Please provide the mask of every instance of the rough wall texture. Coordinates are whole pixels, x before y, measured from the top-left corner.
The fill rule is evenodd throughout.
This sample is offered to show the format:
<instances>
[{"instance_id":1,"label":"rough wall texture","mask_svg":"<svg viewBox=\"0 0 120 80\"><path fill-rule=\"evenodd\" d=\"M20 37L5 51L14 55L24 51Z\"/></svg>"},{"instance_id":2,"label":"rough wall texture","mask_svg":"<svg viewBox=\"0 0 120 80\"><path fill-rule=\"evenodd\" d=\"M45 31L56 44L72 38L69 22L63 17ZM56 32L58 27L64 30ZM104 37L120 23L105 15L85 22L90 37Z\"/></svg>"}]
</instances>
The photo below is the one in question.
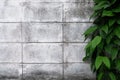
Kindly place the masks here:
<instances>
[{"instance_id":1,"label":"rough wall texture","mask_svg":"<svg viewBox=\"0 0 120 80\"><path fill-rule=\"evenodd\" d=\"M89 21L89 17L92 13L92 10L93 2L89 0L0 0L0 80L92 80L96 77L95 76L90 70L89 64L87 63L83 63L82 59L85 53L84 52L84 48L87 42L84 42L83 32L91 25L91 21Z\"/></svg>"}]
</instances>

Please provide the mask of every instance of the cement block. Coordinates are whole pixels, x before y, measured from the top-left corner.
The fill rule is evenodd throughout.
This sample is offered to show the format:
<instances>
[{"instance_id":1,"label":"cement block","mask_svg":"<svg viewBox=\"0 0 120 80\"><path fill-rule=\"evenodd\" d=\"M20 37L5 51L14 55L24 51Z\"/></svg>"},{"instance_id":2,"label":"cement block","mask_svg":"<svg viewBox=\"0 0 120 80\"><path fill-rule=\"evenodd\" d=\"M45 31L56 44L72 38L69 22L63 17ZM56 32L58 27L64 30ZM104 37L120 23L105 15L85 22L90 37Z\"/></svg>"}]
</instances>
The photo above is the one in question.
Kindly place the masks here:
<instances>
[{"instance_id":1,"label":"cement block","mask_svg":"<svg viewBox=\"0 0 120 80\"><path fill-rule=\"evenodd\" d=\"M64 3L64 17L66 22L90 22L90 20L89 19L93 12L93 3Z\"/></svg>"},{"instance_id":2,"label":"cement block","mask_svg":"<svg viewBox=\"0 0 120 80\"><path fill-rule=\"evenodd\" d=\"M90 69L90 65L88 64L86 64L82 63L84 64L80 63L75 63L71 64L65 64L64 67L65 72L64 70L64 76L65 80L95 80L95 74L92 73Z\"/></svg>"},{"instance_id":3,"label":"cement block","mask_svg":"<svg viewBox=\"0 0 120 80\"><path fill-rule=\"evenodd\" d=\"M21 44L17 43L0 43L0 61L1 63L6 62L15 62L20 63L21 61L21 53L22 55L21 48Z\"/></svg>"},{"instance_id":4,"label":"cement block","mask_svg":"<svg viewBox=\"0 0 120 80\"><path fill-rule=\"evenodd\" d=\"M65 44L64 47L64 61L65 63L72 62L84 62L82 60L85 55L85 53L84 49L86 44L84 43L68 43L70 44Z\"/></svg>"},{"instance_id":5,"label":"cement block","mask_svg":"<svg viewBox=\"0 0 120 80\"><path fill-rule=\"evenodd\" d=\"M22 28L23 32L22 30L23 36L23 41L26 42L62 42L62 24L56 23L26 23L22 24L23 30Z\"/></svg>"},{"instance_id":6,"label":"cement block","mask_svg":"<svg viewBox=\"0 0 120 80\"><path fill-rule=\"evenodd\" d=\"M89 28L91 24L89 23L68 23L64 24L64 41L67 42L84 42L85 39L83 34L85 31L85 30ZM86 41L88 41L87 39Z\"/></svg>"},{"instance_id":7,"label":"cement block","mask_svg":"<svg viewBox=\"0 0 120 80\"><path fill-rule=\"evenodd\" d=\"M62 0L65 2L77 2L86 3L93 2L93 0Z\"/></svg>"},{"instance_id":8,"label":"cement block","mask_svg":"<svg viewBox=\"0 0 120 80\"><path fill-rule=\"evenodd\" d=\"M64 7L65 13L65 21L69 22L70 21L74 22L75 20L75 22L88 21L89 17L89 15L91 15L92 8L91 8L93 4L91 3L88 4L87 2L90 2L86 0L85 1L79 0L51 0L53 1L49 0L1 0L0 3L0 22L22 22L20 21L24 22L28 21L47 22L53 22L53 21L57 22L61 22L62 20L62 7L63 5L62 3L53 3L56 2L79 2L77 3L66 3L64 4L66 6ZM80 3L81 2L83 3Z\"/></svg>"},{"instance_id":9,"label":"cement block","mask_svg":"<svg viewBox=\"0 0 120 80\"><path fill-rule=\"evenodd\" d=\"M21 24L17 23L0 23L0 42L21 42Z\"/></svg>"},{"instance_id":10,"label":"cement block","mask_svg":"<svg viewBox=\"0 0 120 80\"><path fill-rule=\"evenodd\" d=\"M23 21L32 21L35 22L33 21L38 22L53 22L53 21L57 22L61 22L62 20L62 3L42 3L31 0L29 1L27 1L23 3L23 7L24 11L23 10L24 16Z\"/></svg>"},{"instance_id":11,"label":"cement block","mask_svg":"<svg viewBox=\"0 0 120 80\"><path fill-rule=\"evenodd\" d=\"M47 3L52 2L65 2L67 0L33 0L35 1L31 0L24 0L27 2L32 2L30 1L35 2L49 2Z\"/></svg>"},{"instance_id":12,"label":"cement block","mask_svg":"<svg viewBox=\"0 0 120 80\"><path fill-rule=\"evenodd\" d=\"M0 22L20 22L22 19L23 15L22 4L21 6L22 0L0 0Z\"/></svg>"},{"instance_id":13,"label":"cement block","mask_svg":"<svg viewBox=\"0 0 120 80\"><path fill-rule=\"evenodd\" d=\"M45 43L30 43L32 44L27 43L29 44L24 44L23 47L24 47L23 52L23 62L26 63L62 63L62 44L52 43L47 43L49 44Z\"/></svg>"},{"instance_id":14,"label":"cement block","mask_svg":"<svg viewBox=\"0 0 120 80\"><path fill-rule=\"evenodd\" d=\"M62 78L62 65L60 64L25 64L23 70L23 80L62 80L63 76Z\"/></svg>"},{"instance_id":15,"label":"cement block","mask_svg":"<svg viewBox=\"0 0 120 80\"><path fill-rule=\"evenodd\" d=\"M35 0L33 1L35 2L93 2L93 0ZM34 0L26 0L24 1L32 1Z\"/></svg>"},{"instance_id":16,"label":"cement block","mask_svg":"<svg viewBox=\"0 0 120 80\"><path fill-rule=\"evenodd\" d=\"M0 80L21 80L22 76L22 66L18 64L0 64Z\"/></svg>"}]
</instances>

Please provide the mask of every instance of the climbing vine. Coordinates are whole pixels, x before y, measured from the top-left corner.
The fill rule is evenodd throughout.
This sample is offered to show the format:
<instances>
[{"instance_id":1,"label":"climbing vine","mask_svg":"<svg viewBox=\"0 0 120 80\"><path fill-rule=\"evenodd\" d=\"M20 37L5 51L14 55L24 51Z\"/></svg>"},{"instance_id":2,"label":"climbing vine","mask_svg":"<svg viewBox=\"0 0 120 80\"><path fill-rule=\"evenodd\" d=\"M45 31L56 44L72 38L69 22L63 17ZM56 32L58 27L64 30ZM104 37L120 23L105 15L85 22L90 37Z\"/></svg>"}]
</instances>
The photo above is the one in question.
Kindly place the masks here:
<instances>
[{"instance_id":1,"label":"climbing vine","mask_svg":"<svg viewBox=\"0 0 120 80\"><path fill-rule=\"evenodd\" d=\"M92 16L90 16L94 19L93 24L93 25L86 30L84 34L85 38L90 38L90 40L86 46L85 48L86 54L86 55L83 60L86 61L91 61L91 67L92 71L96 73L96 80L120 80L120 0L94 0L94 12Z\"/></svg>"}]
</instances>

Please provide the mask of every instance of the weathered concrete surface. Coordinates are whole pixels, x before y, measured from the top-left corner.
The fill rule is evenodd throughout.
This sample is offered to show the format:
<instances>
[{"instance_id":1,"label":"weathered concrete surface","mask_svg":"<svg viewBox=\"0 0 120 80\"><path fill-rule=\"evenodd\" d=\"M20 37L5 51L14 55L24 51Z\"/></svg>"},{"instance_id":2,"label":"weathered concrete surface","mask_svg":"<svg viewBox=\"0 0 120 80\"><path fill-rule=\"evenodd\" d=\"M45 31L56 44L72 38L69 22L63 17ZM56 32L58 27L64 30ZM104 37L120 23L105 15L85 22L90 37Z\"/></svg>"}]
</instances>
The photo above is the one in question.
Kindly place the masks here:
<instances>
[{"instance_id":1,"label":"weathered concrete surface","mask_svg":"<svg viewBox=\"0 0 120 80\"><path fill-rule=\"evenodd\" d=\"M65 20L63 21L70 22L90 22L89 18L92 13L93 9L92 11L93 3L64 3L64 12Z\"/></svg>"},{"instance_id":2,"label":"weathered concrete surface","mask_svg":"<svg viewBox=\"0 0 120 80\"><path fill-rule=\"evenodd\" d=\"M23 5L23 11L24 9L23 13L24 13L23 21L34 21L32 22L37 21L40 22L38 21L43 22L54 22L52 21L61 22L62 20L62 4L60 3L42 3L36 2L32 0L28 2L24 2Z\"/></svg>"},{"instance_id":3,"label":"weathered concrete surface","mask_svg":"<svg viewBox=\"0 0 120 80\"><path fill-rule=\"evenodd\" d=\"M93 0L35 0L33 1L35 2L93 2ZM24 1L32 1L34 0L26 0Z\"/></svg>"},{"instance_id":4,"label":"weathered concrete surface","mask_svg":"<svg viewBox=\"0 0 120 80\"><path fill-rule=\"evenodd\" d=\"M64 47L64 61L65 63L74 62L84 62L82 60L85 55L85 53L84 49L86 44L85 43L79 44L81 43L68 43L70 44L65 44Z\"/></svg>"},{"instance_id":5,"label":"weathered concrete surface","mask_svg":"<svg viewBox=\"0 0 120 80\"><path fill-rule=\"evenodd\" d=\"M92 0L0 0L0 80L94 80L95 76L91 72L88 64L83 63L82 59L85 55L84 48L86 44L84 40L83 34L84 32L91 24L89 20L89 17L92 13L92 8L93 4Z\"/></svg>"},{"instance_id":6,"label":"weathered concrete surface","mask_svg":"<svg viewBox=\"0 0 120 80\"><path fill-rule=\"evenodd\" d=\"M33 21L39 21L37 22L41 21L43 22L48 21L46 22L51 21L49 22L56 21L62 21L62 3L39 3L39 1L36 1L38 2L32 0L28 1L22 0L1 0L0 3L0 22L16 22L31 21L35 22Z\"/></svg>"},{"instance_id":7,"label":"weathered concrete surface","mask_svg":"<svg viewBox=\"0 0 120 80\"><path fill-rule=\"evenodd\" d=\"M22 21L23 13L22 7L21 2L22 4L22 0L0 0L0 22L18 22Z\"/></svg>"},{"instance_id":8,"label":"weathered concrete surface","mask_svg":"<svg viewBox=\"0 0 120 80\"><path fill-rule=\"evenodd\" d=\"M22 75L22 66L18 64L0 64L0 80L21 80L22 76L21 73Z\"/></svg>"},{"instance_id":9,"label":"weathered concrete surface","mask_svg":"<svg viewBox=\"0 0 120 80\"><path fill-rule=\"evenodd\" d=\"M89 64L81 63L73 63L69 64L70 63L64 65L64 73L65 75L64 76L65 80L95 80L95 75L90 71L90 67Z\"/></svg>"},{"instance_id":10,"label":"weathered concrete surface","mask_svg":"<svg viewBox=\"0 0 120 80\"><path fill-rule=\"evenodd\" d=\"M67 42L85 42L84 39L85 41L84 35L83 35L85 31L91 24L89 23L66 23L66 25L65 23L63 27L64 29L64 41Z\"/></svg>"},{"instance_id":11,"label":"weathered concrete surface","mask_svg":"<svg viewBox=\"0 0 120 80\"><path fill-rule=\"evenodd\" d=\"M50 44L51 43L47 44L43 43L44 44L32 43L30 44L24 44L23 47L23 62L28 63L62 63L62 44L58 44L54 43Z\"/></svg>"},{"instance_id":12,"label":"weathered concrete surface","mask_svg":"<svg viewBox=\"0 0 120 80\"><path fill-rule=\"evenodd\" d=\"M62 73L63 69L62 71L62 65L60 64L27 64L29 65L24 65L23 72L24 75L23 80L63 80Z\"/></svg>"},{"instance_id":13,"label":"weathered concrete surface","mask_svg":"<svg viewBox=\"0 0 120 80\"><path fill-rule=\"evenodd\" d=\"M39 0L41 1L35 0L36 1L30 0L3 0L1 1L0 2L0 22L21 22L25 21L42 22L62 22L62 18L64 18L64 21L69 22L84 22L89 21L89 18L92 12L92 8L93 4L92 3L88 3L87 0L83 1L79 0L65 0L65 1L63 0L62 2L72 2L70 3L53 3L57 1L56 0L52 1L54 2L52 3L48 0L48 3L44 3L47 2L45 1ZM79 2L77 3L71 3L73 2ZM64 6L64 12L63 9L63 4ZM45 2L43 3L39 3L41 2ZM64 13L64 14L61 13L65 12ZM64 17L61 16L65 15L64 16Z\"/></svg>"},{"instance_id":14,"label":"weathered concrete surface","mask_svg":"<svg viewBox=\"0 0 120 80\"><path fill-rule=\"evenodd\" d=\"M19 63L23 60L21 60L22 55L20 54L22 54L21 51L22 53L21 48L22 50L21 44L17 43L12 43L14 44L10 43L0 43L0 63L5 62L11 62L15 63L13 62Z\"/></svg>"},{"instance_id":15,"label":"weathered concrete surface","mask_svg":"<svg viewBox=\"0 0 120 80\"><path fill-rule=\"evenodd\" d=\"M0 23L0 42L21 42L21 24L19 23Z\"/></svg>"},{"instance_id":16,"label":"weathered concrete surface","mask_svg":"<svg viewBox=\"0 0 120 80\"><path fill-rule=\"evenodd\" d=\"M77 2L86 3L89 2L87 3L92 2L93 2L93 0L61 0L64 2Z\"/></svg>"},{"instance_id":17,"label":"weathered concrete surface","mask_svg":"<svg viewBox=\"0 0 120 80\"><path fill-rule=\"evenodd\" d=\"M22 26L23 30L22 28L23 32L22 31L23 34L23 42L62 42L62 24L58 23L59 24L55 23L23 23Z\"/></svg>"}]
</instances>

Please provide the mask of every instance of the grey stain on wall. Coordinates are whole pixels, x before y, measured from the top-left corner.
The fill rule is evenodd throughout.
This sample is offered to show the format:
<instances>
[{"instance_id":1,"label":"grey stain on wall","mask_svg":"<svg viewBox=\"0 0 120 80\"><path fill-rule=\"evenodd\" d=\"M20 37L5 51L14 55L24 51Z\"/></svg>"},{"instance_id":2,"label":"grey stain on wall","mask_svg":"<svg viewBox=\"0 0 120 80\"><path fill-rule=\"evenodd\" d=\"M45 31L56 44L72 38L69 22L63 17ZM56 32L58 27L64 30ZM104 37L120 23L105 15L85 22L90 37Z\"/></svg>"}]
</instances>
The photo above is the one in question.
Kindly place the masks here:
<instances>
[{"instance_id":1,"label":"grey stain on wall","mask_svg":"<svg viewBox=\"0 0 120 80\"><path fill-rule=\"evenodd\" d=\"M44 64L40 65L24 65L24 75L23 79L26 80L62 80L63 79L62 76L62 65L60 64Z\"/></svg>"},{"instance_id":2,"label":"grey stain on wall","mask_svg":"<svg viewBox=\"0 0 120 80\"><path fill-rule=\"evenodd\" d=\"M22 75L22 66L19 64L0 64L0 80L21 80L22 77L21 73Z\"/></svg>"},{"instance_id":3,"label":"grey stain on wall","mask_svg":"<svg viewBox=\"0 0 120 80\"><path fill-rule=\"evenodd\" d=\"M30 1L32 2L25 2L24 7L23 5L24 11L24 20L35 21L43 21L41 22L50 21L61 21L62 17L62 10L61 12L62 7L61 9L62 5L61 3L42 3L42 4L38 2Z\"/></svg>"}]
</instances>

